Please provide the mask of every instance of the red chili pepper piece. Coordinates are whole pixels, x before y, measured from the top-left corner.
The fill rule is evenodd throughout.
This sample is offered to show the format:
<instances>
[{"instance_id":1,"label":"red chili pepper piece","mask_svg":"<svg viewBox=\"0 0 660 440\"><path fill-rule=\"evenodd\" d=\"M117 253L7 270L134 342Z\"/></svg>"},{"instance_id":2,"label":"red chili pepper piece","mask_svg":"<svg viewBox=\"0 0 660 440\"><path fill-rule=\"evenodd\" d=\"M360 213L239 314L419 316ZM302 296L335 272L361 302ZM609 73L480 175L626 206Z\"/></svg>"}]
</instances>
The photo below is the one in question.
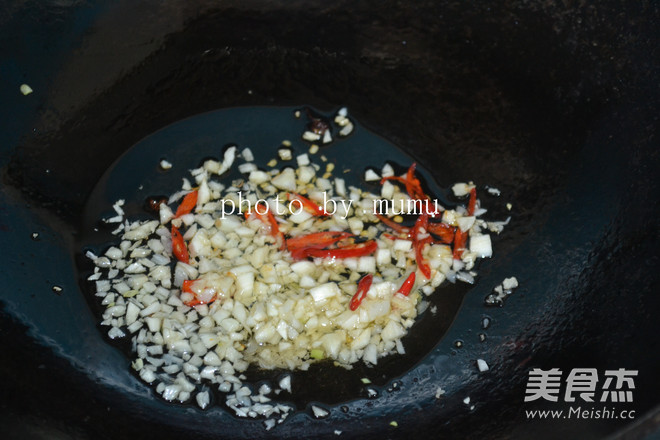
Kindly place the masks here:
<instances>
[{"instance_id":1,"label":"red chili pepper piece","mask_svg":"<svg viewBox=\"0 0 660 440\"><path fill-rule=\"evenodd\" d=\"M470 217L474 214L476 207L476 203L477 199L476 194L476 188L472 188L470 191L470 195L468 205L467 212Z\"/></svg>"},{"instance_id":2,"label":"red chili pepper piece","mask_svg":"<svg viewBox=\"0 0 660 440\"><path fill-rule=\"evenodd\" d=\"M405 296L409 295L415 283L416 276L415 272L412 272L406 279L397 293L399 293Z\"/></svg>"},{"instance_id":3,"label":"red chili pepper piece","mask_svg":"<svg viewBox=\"0 0 660 440\"><path fill-rule=\"evenodd\" d=\"M377 248L377 241L371 240L363 243L350 245L333 249L310 249L306 251L307 256L318 258L335 258L339 259L364 256L372 254Z\"/></svg>"},{"instance_id":4,"label":"red chili pepper piece","mask_svg":"<svg viewBox=\"0 0 660 440\"><path fill-rule=\"evenodd\" d=\"M194 190L187 194L183 199L180 205L179 205L175 214L175 217L179 217L186 214L190 213L195 207L197 203L198 195L198 190Z\"/></svg>"},{"instance_id":5,"label":"red chili pepper piece","mask_svg":"<svg viewBox=\"0 0 660 440\"><path fill-rule=\"evenodd\" d=\"M337 231L324 231L286 239L286 243L288 250L297 250L307 248L312 248L321 249L329 246L343 239L353 237L353 235L347 232Z\"/></svg>"},{"instance_id":6,"label":"red chili pepper piece","mask_svg":"<svg viewBox=\"0 0 660 440\"><path fill-rule=\"evenodd\" d=\"M421 187L421 183L415 176L416 163L413 163L409 168L407 173L406 182L406 189L410 197L414 199L426 199L427 195L423 191Z\"/></svg>"},{"instance_id":7,"label":"red chili pepper piece","mask_svg":"<svg viewBox=\"0 0 660 440\"><path fill-rule=\"evenodd\" d=\"M404 226L397 223L385 216L380 214L375 214L378 219L386 225L398 232L403 233L409 233L410 229L409 228Z\"/></svg>"},{"instance_id":8,"label":"red chili pepper piece","mask_svg":"<svg viewBox=\"0 0 660 440\"><path fill-rule=\"evenodd\" d=\"M425 277L428 279L431 275L431 271L430 267L423 258L422 252L425 245L433 242L433 238L429 235L422 239L419 239L418 236L422 231L427 232L429 226L427 213L424 213L419 216L414 226L409 233L409 238L412 239L415 252L417 266Z\"/></svg>"},{"instance_id":9,"label":"red chili pepper piece","mask_svg":"<svg viewBox=\"0 0 660 440\"><path fill-rule=\"evenodd\" d=\"M381 186L385 181L392 180L397 181L405 185L406 181L406 179L402 177L398 176L390 176L386 177L383 177L380 182Z\"/></svg>"},{"instance_id":10,"label":"red chili pepper piece","mask_svg":"<svg viewBox=\"0 0 660 440\"><path fill-rule=\"evenodd\" d=\"M440 237L440 242L447 244L451 244L454 240L455 232L456 228L445 223L428 223L428 231L437 236Z\"/></svg>"},{"instance_id":11,"label":"red chili pepper piece","mask_svg":"<svg viewBox=\"0 0 660 440\"><path fill-rule=\"evenodd\" d=\"M192 284L198 280L184 280L182 286L182 291L189 293L194 295L194 298L188 301L184 301L184 304L190 307L198 305L212 303L216 298L215 294L213 299L207 302L198 299L197 295L192 289Z\"/></svg>"},{"instance_id":12,"label":"red chili pepper piece","mask_svg":"<svg viewBox=\"0 0 660 440\"><path fill-rule=\"evenodd\" d=\"M457 227L455 234L454 242L453 257L455 259L461 259L464 250L467 242L468 235L468 231L463 232Z\"/></svg>"},{"instance_id":13,"label":"red chili pepper piece","mask_svg":"<svg viewBox=\"0 0 660 440\"><path fill-rule=\"evenodd\" d=\"M274 216L270 210L267 211L265 215L266 219L266 223L270 226L270 234L277 239L280 244L280 249L284 249L285 244L285 240L283 234L279 229L279 226ZM261 216L261 217L263 221L263 216Z\"/></svg>"},{"instance_id":14,"label":"red chili pepper piece","mask_svg":"<svg viewBox=\"0 0 660 440\"><path fill-rule=\"evenodd\" d=\"M192 290L192 284L197 280L184 280L182 286L182 291L195 294L194 293Z\"/></svg>"},{"instance_id":15,"label":"red chili pepper piece","mask_svg":"<svg viewBox=\"0 0 660 440\"><path fill-rule=\"evenodd\" d=\"M412 238L413 240L417 240L417 236L421 230L428 231L428 214L423 212L417 219L413 228L409 233L409 238Z\"/></svg>"},{"instance_id":16,"label":"red chili pepper piece","mask_svg":"<svg viewBox=\"0 0 660 440\"><path fill-rule=\"evenodd\" d=\"M368 291L372 284L373 278L373 274L367 274L359 281L358 286L358 290L352 298L350 302L350 310L355 311L359 306L362 302L366 296Z\"/></svg>"},{"instance_id":17,"label":"red chili pepper piece","mask_svg":"<svg viewBox=\"0 0 660 440\"><path fill-rule=\"evenodd\" d=\"M433 239L431 236L427 236L427 237L421 240L417 240L414 244L416 260L417 265L420 270L427 280L431 277L431 269L427 262L424 259L422 254L424 246L428 243L432 243Z\"/></svg>"},{"instance_id":18,"label":"red chili pepper piece","mask_svg":"<svg viewBox=\"0 0 660 440\"><path fill-rule=\"evenodd\" d=\"M293 259L303 259L311 256L309 251L313 250L324 249L334 244L343 239L350 238L355 236L347 232L333 231L325 231L292 238L286 240L286 247L291 252Z\"/></svg>"},{"instance_id":19,"label":"red chili pepper piece","mask_svg":"<svg viewBox=\"0 0 660 440\"><path fill-rule=\"evenodd\" d=\"M172 251L175 257L180 261L185 263L189 263L189 254L185 243L183 237L179 231L178 227L172 226L171 232L172 244Z\"/></svg>"},{"instance_id":20,"label":"red chili pepper piece","mask_svg":"<svg viewBox=\"0 0 660 440\"><path fill-rule=\"evenodd\" d=\"M394 180L401 183L405 185L407 193L412 199L419 200L423 200L429 198L424 192L421 186L421 182L415 177L416 163L413 163L409 168L406 174L406 177L394 176L385 177L381 179L381 185L388 180Z\"/></svg>"},{"instance_id":21,"label":"red chili pepper piece","mask_svg":"<svg viewBox=\"0 0 660 440\"><path fill-rule=\"evenodd\" d=\"M288 193L287 196L289 201L297 200L301 202L303 209L315 216L328 216L329 214L320 206L311 200L299 194L295 193Z\"/></svg>"},{"instance_id":22,"label":"red chili pepper piece","mask_svg":"<svg viewBox=\"0 0 660 440\"><path fill-rule=\"evenodd\" d=\"M195 280L185 280L183 281L182 290L183 292L187 292L192 294L195 295L194 291L192 290L191 286ZM202 304L202 300L201 302L196 296L191 300L187 301L184 301L184 304L190 307Z\"/></svg>"}]
</instances>

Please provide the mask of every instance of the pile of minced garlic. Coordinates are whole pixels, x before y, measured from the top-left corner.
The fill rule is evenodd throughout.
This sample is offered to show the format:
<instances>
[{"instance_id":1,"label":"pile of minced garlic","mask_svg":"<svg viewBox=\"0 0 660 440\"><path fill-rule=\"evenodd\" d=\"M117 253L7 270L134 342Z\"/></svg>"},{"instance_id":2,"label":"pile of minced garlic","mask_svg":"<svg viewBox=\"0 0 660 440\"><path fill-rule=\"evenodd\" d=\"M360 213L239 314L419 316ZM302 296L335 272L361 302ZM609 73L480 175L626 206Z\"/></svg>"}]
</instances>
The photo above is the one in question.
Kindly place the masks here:
<instances>
[{"instance_id":1,"label":"pile of minced garlic","mask_svg":"<svg viewBox=\"0 0 660 440\"><path fill-rule=\"evenodd\" d=\"M288 157L282 169L258 169L250 149L228 148L221 161L208 160L199 168L191 170L192 182L184 178L183 188L158 206L158 218L147 221L125 220L121 200L114 205L117 216L107 221L119 223L114 233L122 239L102 254L86 253L96 266L90 278L105 308L103 322L111 339L131 336L135 358L132 365L143 381L154 385L164 400L186 402L194 399L202 409L211 404L213 387L224 393L226 404L242 417L264 417L267 429L282 421L293 407L276 402L275 395L292 389L289 374L276 383L255 389L245 384L244 372L251 363L265 369L306 370L314 362L327 359L347 368L359 361L375 365L383 355L406 352L402 340L426 306L425 296L432 294L444 280L474 282L474 260L492 255L489 231L500 232L502 223L488 223L478 217L486 211L479 207L471 184L457 184L452 188L457 196L472 196L467 205L447 209L435 203L432 215L411 227L397 227L402 218L376 216L374 209L383 198L397 203L410 201L410 172L398 177L388 163L379 174L370 169L365 176L366 181L383 179L379 195L346 185L344 179L332 176L333 166L321 156L323 166L312 162L308 154ZM229 183L220 179L240 158L242 178ZM460 251L455 241L438 239L431 231L442 229L462 238ZM314 414L321 418L328 412L315 406Z\"/></svg>"}]
</instances>

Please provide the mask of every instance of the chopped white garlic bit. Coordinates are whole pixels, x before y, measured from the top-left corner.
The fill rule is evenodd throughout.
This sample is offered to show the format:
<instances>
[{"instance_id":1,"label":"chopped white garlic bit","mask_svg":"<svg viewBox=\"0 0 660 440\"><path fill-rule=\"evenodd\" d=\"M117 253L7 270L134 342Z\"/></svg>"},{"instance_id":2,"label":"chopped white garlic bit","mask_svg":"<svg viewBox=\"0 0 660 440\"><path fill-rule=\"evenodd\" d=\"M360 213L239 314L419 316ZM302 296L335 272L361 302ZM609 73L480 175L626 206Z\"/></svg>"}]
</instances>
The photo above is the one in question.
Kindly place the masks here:
<instances>
[{"instance_id":1,"label":"chopped white garlic bit","mask_svg":"<svg viewBox=\"0 0 660 440\"><path fill-rule=\"evenodd\" d=\"M484 372L489 370L489 367L485 360L481 359L477 359L477 366L480 372Z\"/></svg>"},{"instance_id":2,"label":"chopped white garlic bit","mask_svg":"<svg viewBox=\"0 0 660 440\"><path fill-rule=\"evenodd\" d=\"M24 95L26 96L32 93L33 93L33 89L27 84L21 84L20 88L20 92Z\"/></svg>"}]
</instances>

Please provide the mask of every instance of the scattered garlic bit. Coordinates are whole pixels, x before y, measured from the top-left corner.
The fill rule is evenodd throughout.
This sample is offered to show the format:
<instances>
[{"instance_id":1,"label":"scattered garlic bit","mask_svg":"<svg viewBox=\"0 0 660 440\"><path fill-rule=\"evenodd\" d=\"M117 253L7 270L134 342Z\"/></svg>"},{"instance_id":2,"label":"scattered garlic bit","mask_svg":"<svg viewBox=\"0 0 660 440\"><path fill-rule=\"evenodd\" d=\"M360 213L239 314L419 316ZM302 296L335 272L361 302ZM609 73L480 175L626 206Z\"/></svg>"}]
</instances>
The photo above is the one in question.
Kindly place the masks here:
<instances>
[{"instance_id":1,"label":"scattered garlic bit","mask_svg":"<svg viewBox=\"0 0 660 440\"><path fill-rule=\"evenodd\" d=\"M210 403L210 397L208 391L202 391L196 395L196 401L199 406L201 409L205 409Z\"/></svg>"},{"instance_id":2,"label":"scattered garlic bit","mask_svg":"<svg viewBox=\"0 0 660 440\"><path fill-rule=\"evenodd\" d=\"M282 390L287 391L291 394L291 376L287 375L281 379L279 383L279 386Z\"/></svg>"},{"instance_id":3,"label":"scattered garlic bit","mask_svg":"<svg viewBox=\"0 0 660 440\"><path fill-rule=\"evenodd\" d=\"M489 230L498 234L502 232L504 228L504 226L508 225L512 217L508 217L505 221L496 221L486 222L488 229Z\"/></svg>"},{"instance_id":4,"label":"scattered garlic bit","mask_svg":"<svg viewBox=\"0 0 660 440\"><path fill-rule=\"evenodd\" d=\"M301 167L306 166L310 164L310 162L309 158L307 154L301 154L296 157L297 163L299 167Z\"/></svg>"},{"instance_id":5,"label":"scattered garlic bit","mask_svg":"<svg viewBox=\"0 0 660 440\"><path fill-rule=\"evenodd\" d=\"M305 131L302 136L303 139L310 142L317 141L321 139L321 135L318 134L310 131Z\"/></svg>"},{"instance_id":6,"label":"scattered garlic bit","mask_svg":"<svg viewBox=\"0 0 660 440\"><path fill-rule=\"evenodd\" d=\"M354 126L352 123L350 123L345 126L339 131L339 135L344 137L347 136L353 132Z\"/></svg>"},{"instance_id":7,"label":"scattered garlic bit","mask_svg":"<svg viewBox=\"0 0 660 440\"><path fill-rule=\"evenodd\" d=\"M295 118L300 118L301 114L302 113L298 110L297 109L294 113Z\"/></svg>"},{"instance_id":8,"label":"scattered garlic bit","mask_svg":"<svg viewBox=\"0 0 660 440\"><path fill-rule=\"evenodd\" d=\"M343 137L348 136L352 132L354 128L353 124L347 116L347 108L341 108L338 112L333 121L340 127L341 127L339 131L339 135Z\"/></svg>"},{"instance_id":9,"label":"scattered garlic bit","mask_svg":"<svg viewBox=\"0 0 660 440\"><path fill-rule=\"evenodd\" d=\"M374 181L378 181L381 179L379 175L370 168L365 171L365 181L370 182Z\"/></svg>"},{"instance_id":10,"label":"scattered garlic bit","mask_svg":"<svg viewBox=\"0 0 660 440\"><path fill-rule=\"evenodd\" d=\"M519 286L518 281L516 277L511 277L505 279L502 283L494 288L492 293L486 297L485 301L486 305L494 305L501 306L509 295L511 295L515 289Z\"/></svg>"},{"instance_id":11,"label":"scattered garlic bit","mask_svg":"<svg viewBox=\"0 0 660 440\"><path fill-rule=\"evenodd\" d=\"M272 168L276 166L277 165L277 161L276 159L272 159L267 163L267 167L268 166Z\"/></svg>"},{"instance_id":12,"label":"scattered garlic bit","mask_svg":"<svg viewBox=\"0 0 660 440\"><path fill-rule=\"evenodd\" d=\"M309 149L309 153L312 154L316 154L319 150L319 146L316 144L312 144Z\"/></svg>"},{"instance_id":13,"label":"scattered garlic bit","mask_svg":"<svg viewBox=\"0 0 660 440\"><path fill-rule=\"evenodd\" d=\"M286 161L291 160L292 158L292 150L289 148L281 148L279 149L278 150L278 155L281 160Z\"/></svg>"},{"instance_id":14,"label":"scattered garlic bit","mask_svg":"<svg viewBox=\"0 0 660 440\"><path fill-rule=\"evenodd\" d=\"M477 366L480 372L484 372L489 370L489 367L485 360L481 359L477 359Z\"/></svg>"},{"instance_id":15,"label":"scattered garlic bit","mask_svg":"<svg viewBox=\"0 0 660 440\"><path fill-rule=\"evenodd\" d=\"M166 170L167 170L171 169L173 165L168 161L164 159L163 158L160 162L160 165L161 169Z\"/></svg>"},{"instance_id":16,"label":"scattered garlic bit","mask_svg":"<svg viewBox=\"0 0 660 440\"><path fill-rule=\"evenodd\" d=\"M242 156L243 158L246 162L250 162L254 161L254 156L250 148L244 148L242 152Z\"/></svg>"},{"instance_id":17,"label":"scattered garlic bit","mask_svg":"<svg viewBox=\"0 0 660 440\"><path fill-rule=\"evenodd\" d=\"M314 417L318 419L327 417L329 415L329 411L325 409L315 405L312 405L312 410Z\"/></svg>"},{"instance_id":18,"label":"scattered garlic bit","mask_svg":"<svg viewBox=\"0 0 660 440\"><path fill-rule=\"evenodd\" d=\"M238 167L238 171L242 174L250 174L253 172L258 171L257 165L251 162L245 162L247 163L240 164Z\"/></svg>"},{"instance_id":19,"label":"scattered garlic bit","mask_svg":"<svg viewBox=\"0 0 660 440\"><path fill-rule=\"evenodd\" d=\"M435 397L436 399L440 399L446 392L442 387L438 387L436 390Z\"/></svg>"},{"instance_id":20,"label":"scattered garlic bit","mask_svg":"<svg viewBox=\"0 0 660 440\"><path fill-rule=\"evenodd\" d=\"M470 403L470 398L469 396L465 398L464 397L463 402L465 405L469 405Z\"/></svg>"},{"instance_id":21,"label":"scattered garlic bit","mask_svg":"<svg viewBox=\"0 0 660 440\"><path fill-rule=\"evenodd\" d=\"M457 183L452 186L452 190L455 196L458 197L462 197L467 196L470 192L471 189L475 187L472 183L471 181L468 185L468 183L464 183L460 182L462 183Z\"/></svg>"},{"instance_id":22,"label":"scattered garlic bit","mask_svg":"<svg viewBox=\"0 0 660 440\"><path fill-rule=\"evenodd\" d=\"M487 192L492 195L495 196L500 196L501 194L500 190L496 188L492 187L487 187Z\"/></svg>"},{"instance_id":23,"label":"scattered garlic bit","mask_svg":"<svg viewBox=\"0 0 660 440\"><path fill-rule=\"evenodd\" d=\"M24 95L26 96L32 93L33 93L33 89L27 84L21 84L20 88L20 92Z\"/></svg>"},{"instance_id":24,"label":"scattered garlic bit","mask_svg":"<svg viewBox=\"0 0 660 440\"><path fill-rule=\"evenodd\" d=\"M514 289L518 287L518 281L516 277L509 277L511 278L507 278L502 282L502 286L505 291Z\"/></svg>"},{"instance_id":25,"label":"scattered garlic bit","mask_svg":"<svg viewBox=\"0 0 660 440\"><path fill-rule=\"evenodd\" d=\"M386 163L383 167L381 173L382 177L391 177L395 176L393 167L388 163Z\"/></svg>"},{"instance_id":26,"label":"scattered garlic bit","mask_svg":"<svg viewBox=\"0 0 660 440\"><path fill-rule=\"evenodd\" d=\"M486 234L475 235L470 236L469 252L476 254L480 258L488 258L492 256L492 246L491 242L490 235Z\"/></svg>"},{"instance_id":27,"label":"scattered garlic bit","mask_svg":"<svg viewBox=\"0 0 660 440\"><path fill-rule=\"evenodd\" d=\"M506 206L507 210L509 210L509 212L512 208L512 204L511 203L507 203Z\"/></svg>"},{"instance_id":28,"label":"scattered garlic bit","mask_svg":"<svg viewBox=\"0 0 660 440\"><path fill-rule=\"evenodd\" d=\"M117 216L112 217L102 220L106 223L119 223L123 221L123 217L121 215L117 215Z\"/></svg>"},{"instance_id":29,"label":"scattered garlic bit","mask_svg":"<svg viewBox=\"0 0 660 440\"><path fill-rule=\"evenodd\" d=\"M125 214L122 208L125 204L125 200L123 199L121 199L119 200L113 204L113 208L117 215L122 216Z\"/></svg>"},{"instance_id":30,"label":"scattered garlic bit","mask_svg":"<svg viewBox=\"0 0 660 440\"><path fill-rule=\"evenodd\" d=\"M398 427L398 422L396 421L392 421L388 424L393 427Z\"/></svg>"}]
</instances>

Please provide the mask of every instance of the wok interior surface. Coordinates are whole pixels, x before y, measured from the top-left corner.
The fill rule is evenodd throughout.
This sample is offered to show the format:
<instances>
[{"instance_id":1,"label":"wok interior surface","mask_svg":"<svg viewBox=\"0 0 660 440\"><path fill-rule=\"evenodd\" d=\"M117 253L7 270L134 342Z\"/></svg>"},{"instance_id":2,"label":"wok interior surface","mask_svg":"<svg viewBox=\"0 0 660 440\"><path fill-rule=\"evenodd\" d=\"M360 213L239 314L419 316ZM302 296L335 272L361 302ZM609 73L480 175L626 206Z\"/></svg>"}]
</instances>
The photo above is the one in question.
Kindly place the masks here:
<instances>
[{"instance_id":1,"label":"wok interior surface","mask_svg":"<svg viewBox=\"0 0 660 440\"><path fill-rule=\"evenodd\" d=\"M658 141L656 136L658 99L658 6L650 2L556 3L507 1L494 3L440 2L421 3L307 2L9 2L0 15L0 68L13 88L3 88L2 175L0 230L3 239L4 289L1 298L3 359L2 410L0 426L14 438L121 438L129 435L174 438L193 434L205 439L308 436L334 438L337 429L346 437L402 438L429 433L450 438L602 438L609 435L636 439L654 430L660 388L656 314L658 309ZM380 398L339 402L326 420L313 421L305 409L268 433L258 421L238 420L219 410L204 411L162 403L146 387L123 378L126 359L104 341L78 284L74 258L80 258L81 216L91 190L108 168L130 147L162 127L197 114L225 107L310 105L327 112L345 105L358 121L420 162L442 188L466 179L501 189L501 198L482 197L492 216L508 215L504 203L513 204L511 225L494 242L495 257L481 265L478 283L467 292L454 323L425 357L401 376L384 378ZM639 369L633 402L624 407L636 410L636 420L527 420L525 409L568 409L569 403L523 403L527 374L533 368ZM516 275L522 285L501 309L485 308L484 299L504 277ZM20 83L29 83L36 92L25 97L17 93ZM491 370L479 374L474 361L486 358ZM493 322L486 330L480 326L484 315ZM59 296L51 290L52 284L65 287ZM325 380L342 381L341 374L332 373ZM439 386L446 391L441 399L434 397Z\"/></svg>"}]
</instances>

